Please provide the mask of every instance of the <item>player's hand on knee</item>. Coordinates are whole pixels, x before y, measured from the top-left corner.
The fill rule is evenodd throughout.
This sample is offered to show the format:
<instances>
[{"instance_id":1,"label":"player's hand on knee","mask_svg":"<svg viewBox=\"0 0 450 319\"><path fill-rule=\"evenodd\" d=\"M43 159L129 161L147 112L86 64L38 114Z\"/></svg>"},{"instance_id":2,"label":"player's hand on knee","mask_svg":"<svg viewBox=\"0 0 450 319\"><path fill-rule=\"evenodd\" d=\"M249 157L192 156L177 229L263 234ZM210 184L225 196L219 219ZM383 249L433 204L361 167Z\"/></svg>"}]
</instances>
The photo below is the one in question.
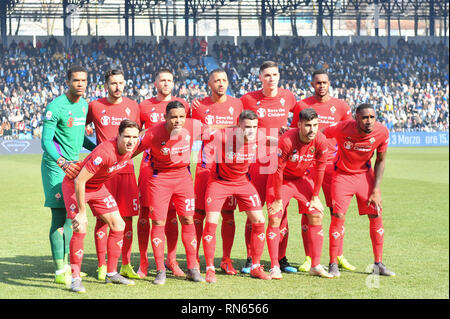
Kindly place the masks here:
<instances>
[{"instance_id":1,"label":"player's hand on knee","mask_svg":"<svg viewBox=\"0 0 450 319\"><path fill-rule=\"evenodd\" d=\"M282 200L274 200L272 203L267 206L268 214L270 216L271 216L277 213L283 209L283 207Z\"/></svg>"},{"instance_id":2,"label":"player's hand on knee","mask_svg":"<svg viewBox=\"0 0 450 319\"><path fill-rule=\"evenodd\" d=\"M87 218L86 213L79 213L73 218L72 223L72 227L75 232L79 232L86 228L88 222Z\"/></svg>"},{"instance_id":3,"label":"player's hand on knee","mask_svg":"<svg viewBox=\"0 0 450 319\"><path fill-rule=\"evenodd\" d=\"M63 157L61 156L57 161L58 166L61 168L70 179L77 177L80 171L80 166L79 168L78 163L81 161L68 161Z\"/></svg>"},{"instance_id":4,"label":"player's hand on knee","mask_svg":"<svg viewBox=\"0 0 450 319\"><path fill-rule=\"evenodd\" d=\"M367 205L369 206L373 204L379 216L382 210L382 204L381 191L376 189L374 189L368 200L368 201Z\"/></svg>"},{"instance_id":5,"label":"player's hand on knee","mask_svg":"<svg viewBox=\"0 0 450 319\"><path fill-rule=\"evenodd\" d=\"M319 212L323 215L323 211L324 211L323 205L319 197L317 196L313 196L310 201L309 211L315 210Z\"/></svg>"}]
</instances>

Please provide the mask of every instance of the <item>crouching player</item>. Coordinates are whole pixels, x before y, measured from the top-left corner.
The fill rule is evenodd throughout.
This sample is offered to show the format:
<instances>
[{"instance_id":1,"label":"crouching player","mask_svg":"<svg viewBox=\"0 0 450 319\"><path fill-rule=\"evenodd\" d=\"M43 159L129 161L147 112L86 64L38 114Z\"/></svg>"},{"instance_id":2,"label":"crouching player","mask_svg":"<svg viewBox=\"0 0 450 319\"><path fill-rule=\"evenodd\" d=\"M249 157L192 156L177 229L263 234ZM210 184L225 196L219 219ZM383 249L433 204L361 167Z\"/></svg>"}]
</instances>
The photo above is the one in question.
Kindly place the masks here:
<instances>
[{"instance_id":1,"label":"crouching player","mask_svg":"<svg viewBox=\"0 0 450 319\"><path fill-rule=\"evenodd\" d=\"M252 225L251 240L251 257L253 263L251 267L250 275L255 278L267 280L271 279L269 275L263 271L263 266L260 265L260 259L263 252L265 241L265 220L262 212L261 201L257 191L248 178L248 170L251 163L255 161L258 151L258 144L260 149L265 150L266 143L266 137L258 134L258 117L252 110L244 110L239 117L237 128L228 128L217 131L214 135L217 150L216 167L209 178L205 196L206 220L202 238L206 265L206 281L213 284L216 280L214 262L214 255L216 244L216 231L222 207L228 197L232 195L236 198L240 211L245 211Z\"/></svg>"},{"instance_id":2,"label":"crouching player","mask_svg":"<svg viewBox=\"0 0 450 319\"><path fill-rule=\"evenodd\" d=\"M62 184L62 188L69 219L72 219L73 235L70 244L70 259L72 274L71 292L85 293L85 289L81 281L80 272L84 250L84 239L87 229L86 202L88 203L94 215L107 223L110 229L107 241L107 271L105 282L129 285L134 285L134 282L121 276L117 271L117 264L121 254L125 224L121 216L115 200L106 187L105 182L114 176L120 171L126 167L137 147L139 135L139 124L127 119L120 123L117 138L105 141L95 148L80 165L81 169L79 175L73 180L65 177Z\"/></svg>"},{"instance_id":3,"label":"crouching player","mask_svg":"<svg viewBox=\"0 0 450 319\"><path fill-rule=\"evenodd\" d=\"M285 133L280 139L278 147L278 167L276 172L268 177L267 192L267 198L269 223L266 234L269 253L271 260L271 267L270 274L273 279L282 279L279 262L280 223L287 213L287 207L291 198L295 198L298 202L299 213L307 216L308 220L310 249L312 264L310 274L328 278L333 278L320 264L323 240L322 222L323 214L323 206L320 200L319 195L323 180L327 158L327 141L324 135L318 131L318 115L314 109L309 108L301 111L299 115L298 128L292 129ZM315 160L317 169L312 174L309 169Z\"/></svg>"}]
</instances>

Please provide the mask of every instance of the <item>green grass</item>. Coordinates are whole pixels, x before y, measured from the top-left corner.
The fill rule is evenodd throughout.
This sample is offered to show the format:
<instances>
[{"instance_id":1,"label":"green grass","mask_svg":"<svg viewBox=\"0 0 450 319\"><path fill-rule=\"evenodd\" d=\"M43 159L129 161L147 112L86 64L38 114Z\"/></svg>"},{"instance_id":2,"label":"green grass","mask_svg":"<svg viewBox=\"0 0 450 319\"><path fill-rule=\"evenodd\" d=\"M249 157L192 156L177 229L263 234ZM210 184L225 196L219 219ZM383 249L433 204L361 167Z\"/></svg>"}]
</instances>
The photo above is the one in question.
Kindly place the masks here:
<instances>
[{"instance_id":1,"label":"green grass","mask_svg":"<svg viewBox=\"0 0 450 319\"><path fill-rule=\"evenodd\" d=\"M90 216L88 234L85 241L85 256L82 270L89 274L84 280L88 294L80 295L71 293L64 286L55 284L48 237L50 222L50 210L43 207L43 193L40 175L40 155L0 156L0 243L0 299L24 298L29 299L43 298L48 299L132 298L185 299L204 298L208 299L233 298L240 299L269 298L331 298L360 299L373 298L388 299L405 298L438 299L449 298L449 149L445 147L425 148L390 148L382 187L385 231L384 262L398 275L393 278L370 277L364 272L373 260L367 217L359 217L356 211L356 203L354 199L347 215L344 251L348 260L358 268L355 272L342 271L341 278L329 280L312 277L303 273L285 274L282 281L264 281L252 279L247 275L226 276L217 271L217 284L197 284L169 276L165 286L159 287L150 284L156 273L150 247L150 277L138 281L134 287L107 286L95 279L96 261L93 237L94 217ZM289 213L290 235L287 255L292 265L299 266L304 259L300 230L300 216L295 213L297 205L293 202ZM236 211L236 234L232 255L236 268L241 268L245 261L244 231L245 215ZM321 263L328 264L328 230L330 219L327 213L324 218L324 228L325 238ZM136 269L139 261L136 233L133 244L132 263ZM186 262L181 241L179 239L178 256L181 267L186 270ZM216 267L220 266L221 244L219 234L216 253ZM268 270L270 263L266 246L262 259Z\"/></svg>"}]
</instances>

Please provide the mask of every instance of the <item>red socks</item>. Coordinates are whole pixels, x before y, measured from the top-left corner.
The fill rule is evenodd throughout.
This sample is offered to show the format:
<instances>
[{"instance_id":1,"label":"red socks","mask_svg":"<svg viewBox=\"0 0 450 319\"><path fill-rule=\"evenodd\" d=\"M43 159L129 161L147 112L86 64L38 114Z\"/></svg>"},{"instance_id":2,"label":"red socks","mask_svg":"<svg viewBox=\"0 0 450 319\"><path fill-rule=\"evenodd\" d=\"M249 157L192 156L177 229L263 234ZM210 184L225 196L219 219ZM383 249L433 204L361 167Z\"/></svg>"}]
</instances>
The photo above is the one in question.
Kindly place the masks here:
<instances>
[{"instance_id":1,"label":"red socks","mask_svg":"<svg viewBox=\"0 0 450 319\"><path fill-rule=\"evenodd\" d=\"M311 256L309 229L309 225L308 218L306 214L302 214L301 225L301 232L303 243L305 253L305 257L306 256L312 257Z\"/></svg>"},{"instance_id":2,"label":"red socks","mask_svg":"<svg viewBox=\"0 0 450 319\"><path fill-rule=\"evenodd\" d=\"M252 225L249 219L247 217L245 228L245 240L247 252L247 257L251 257L252 253L251 248L251 239L252 229Z\"/></svg>"},{"instance_id":3,"label":"red socks","mask_svg":"<svg viewBox=\"0 0 450 319\"><path fill-rule=\"evenodd\" d=\"M307 233L309 238L308 238L310 247L311 267L315 267L320 264L323 242L323 229L322 225L308 225L309 229Z\"/></svg>"},{"instance_id":4,"label":"red socks","mask_svg":"<svg viewBox=\"0 0 450 319\"><path fill-rule=\"evenodd\" d=\"M185 248L186 253L187 267L189 269L199 269L199 265L196 258L197 254L197 245L198 247L196 236L196 230L194 224L182 224L182 231L181 236L183 244Z\"/></svg>"},{"instance_id":5,"label":"red socks","mask_svg":"<svg viewBox=\"0 0 450 319\"><path fill-rule=\"evenodd\" d=\"M382 262L382 258L384 238L384 230L381 216L374 218L369 218L370 226L370 238L371 238L375 262Z\"/></svg>"},{"instance_id":6,"label":"red socks","mask_svg":"<svg viewBox=\"0 0 450 319\"><path fill-rule=\"evenodd\" d=\"M234 213L222 213L222 221L221 230L223 253L223 257L226 258L230 258L232 246L233 246L235 234L235 228Z\"/></svg>"},{"instance_id":7,"label":"red socks","mask_svg":"<svg viewBox=\"0 0 450 319\"><path fill-rule=\"evenodd\" d=\"M70 262L72 274L72 278L75 278L80 277L80 271L83 257L84 253L84 240L86 233L81 233L73 232L73 234L70 243Z\"/></svg>"},{"instance_id":8,"label":"red socks","mask_svg":"<svg viewBox=\"0 0 450 319\"><path fill-rule=\"evenodd\" d=\"M137 231L139 248L140 256L140 269L144 272L148 269L148 246L150 230L149 211L148 207L141 207L138 221L137 226Z\"/></svg>"},{"instance_id":9,"label":"red socks","mask_svg":"<svg viewBox=\"0 0 450 319\"><path fill-rule=\"evenodd\" d=\"M216 236L217 224L206 222L205 227L203 231L203 235L202 239L205 259L206 263L206 267L214 267L214 257L216 245Z\"/></svg>"},{"instance_id":10,"label":"red socks","mask_svg":"<svg viewBox=\"0 0 450 319\"><path fill-rule=\"evenodd\" d=\"M94 238L98 263L98 267L105 265L106 265L106 258L107 244L108 230L108 226L104 221L97 217L96 221Z\"/></svg>"},{"instance_id":11,"label":"red socks","mask_svg":"<svg viewBox=\"0 0 450 319\"><path fill-rule=\"evenodd\" d=\"M165 269L164 262L165 237L165 226L152 225L151 230L151 242L157 271Z\"/></svg>"},{"instance_id":12,"label":"red socks","mask_svg":"<svg viewBox=\"0 0 450 319\"><path fill-rule=\"evenodd\" d=\"M200 213L197 211L195 211L193 219L194 219L194 224L196 235L197 243L198 243L197 247L197 251L196 256L198 260L199 258L199 252L200 244L202 241L203 227L203 223L206 216L206 213Z\"/></svg>"},{"instance_id":13,"label":"red socks","mask_svg":"<svg viewBox=\"0 0 450 319\"><path fill-rule=\"evenodd\" d=\"M124 219L125 224L125 228L123 232L124 236L123 236L122 257L122 264L130 264L131 251L133 238L133 229L132 218L130 217L131 218Z\"/></svg>"},{"instance_id":14,"label":"red socks","mask_svg":"<svg viewBox=\"0 0 450 319\"><path fill-rule=\"evenodd\" d=\"M268 226L266 233L268 250L271 261L271 269L275 266L279 267L279 255L280 233L280 229L281 228L277 227Z\"/></svg>"},{"instance_id":15,"label":"red socks","mask_svg":"<svg viewBox=\"0 0 450 319\"><path fill-rule=\"evenodd\" d=\"M264 247L265 239L265 224L263 223L253 223L252 225L251 240L252 263L253 265L258 264L260 264L260 259L262 255Z\"/></svg>"},{"instance_id":16,"label":"red socks","mask_svg":"<svg viewBox=\"0 0 450 319\"><path fill-rule=\"evenodd\" d=\"M110 230L108 237L107 244L107 253L108 257L107 264L107 271L108 273L117 272L117 264L121 254L123 243L123 238L124 232L122 231L114 231Z\"/></svg>"},{"instance_id":17,"label":"red socks","mask_svg":"<svg viewBox=\"0 0 450 319\"><path fill-rule=\"evenodd\" d=\"M178 238L178 222L177 218L176 211L175 209L169 209L165 226L165 232L167 243L167 260L171 261L175 261L176 259L176 253Z\"/></svg>"},{"instance_id":18,"label":"red socks","mask_svg":"<svg viewBox=\"0 0 450 319\"><path fill-rule=\"evenodd\" d=\"M330 244L329 249L330 259L330 263L337 263L337 256L339 256L339 251L342 247L344 232L344 222L346 221L335 216L331 216L331 222L329 230L329 238Z\"/></svg>"}]
</instances>

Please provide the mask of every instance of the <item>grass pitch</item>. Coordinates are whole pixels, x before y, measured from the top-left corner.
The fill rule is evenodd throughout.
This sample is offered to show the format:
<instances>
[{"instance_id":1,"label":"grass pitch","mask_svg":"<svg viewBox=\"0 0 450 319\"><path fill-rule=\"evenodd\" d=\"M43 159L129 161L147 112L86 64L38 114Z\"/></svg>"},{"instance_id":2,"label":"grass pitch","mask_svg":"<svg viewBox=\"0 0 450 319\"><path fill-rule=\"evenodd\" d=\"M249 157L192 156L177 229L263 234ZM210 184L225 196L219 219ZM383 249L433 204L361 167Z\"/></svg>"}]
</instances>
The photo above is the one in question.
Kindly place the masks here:
<instances>
[{"instance_id":1,"label":"grass pitch","mask_svg":"<svg viewBox=\"0 0 450 319\"><path fill-rule=\"evenodd\" d=\"M40 155L22 155L0 156L0 299L95 299L99 298L146 299L228 299L402 299L406 298L433 299L449 299L449 147L430 147L425 148L389 148L387 164L382 185L385 230L384 263L398 275L392 278L382 278L368 275L366 271L373 261L368 219L357 215L355 198L347 214L344 253L348 260L358 268L355 272L341 271L341 278L329 280L310 276L304 273L284 274L283 280L264 281L252 279L247 275L227 276L217 271L217 284L198 284L174 278L168 273L167 284L161 287L151 283L155 275L155 267L150 245L150 276L137 282L133 287L109 286L96 280L96 258L93 238L94 218L90 214L88 235L85 240L85 255L82 270L89 275L83 281L88 293L81 295L71 293L62 285L55 284L48 235L50 224L50 210L43 207L43 193L40 174ZM300 231L300 216L296 213L297 203L291 202L289 214L290 234L287 255L292 265L298 266L305 260ZM245 215L236 211L236 233L232 254L236 269L240 269L245 261L244 231ZM324 229L325 237L321 264L328 265L328 230L330 219L328 212L324 216ZM139 257L136 232L133 244L132 263L137 271ZM177 254L180 266L186 270L186 262L180 238ZM221 246L220 231L218 230L216 257L216 267L218 268L221 256ZM266 245L262 260L266 270L271 267ZM204 271L204 261L202 257L202 271ZM133 221L135 231L137 218Z\"/></svg>"}]
</instances>

